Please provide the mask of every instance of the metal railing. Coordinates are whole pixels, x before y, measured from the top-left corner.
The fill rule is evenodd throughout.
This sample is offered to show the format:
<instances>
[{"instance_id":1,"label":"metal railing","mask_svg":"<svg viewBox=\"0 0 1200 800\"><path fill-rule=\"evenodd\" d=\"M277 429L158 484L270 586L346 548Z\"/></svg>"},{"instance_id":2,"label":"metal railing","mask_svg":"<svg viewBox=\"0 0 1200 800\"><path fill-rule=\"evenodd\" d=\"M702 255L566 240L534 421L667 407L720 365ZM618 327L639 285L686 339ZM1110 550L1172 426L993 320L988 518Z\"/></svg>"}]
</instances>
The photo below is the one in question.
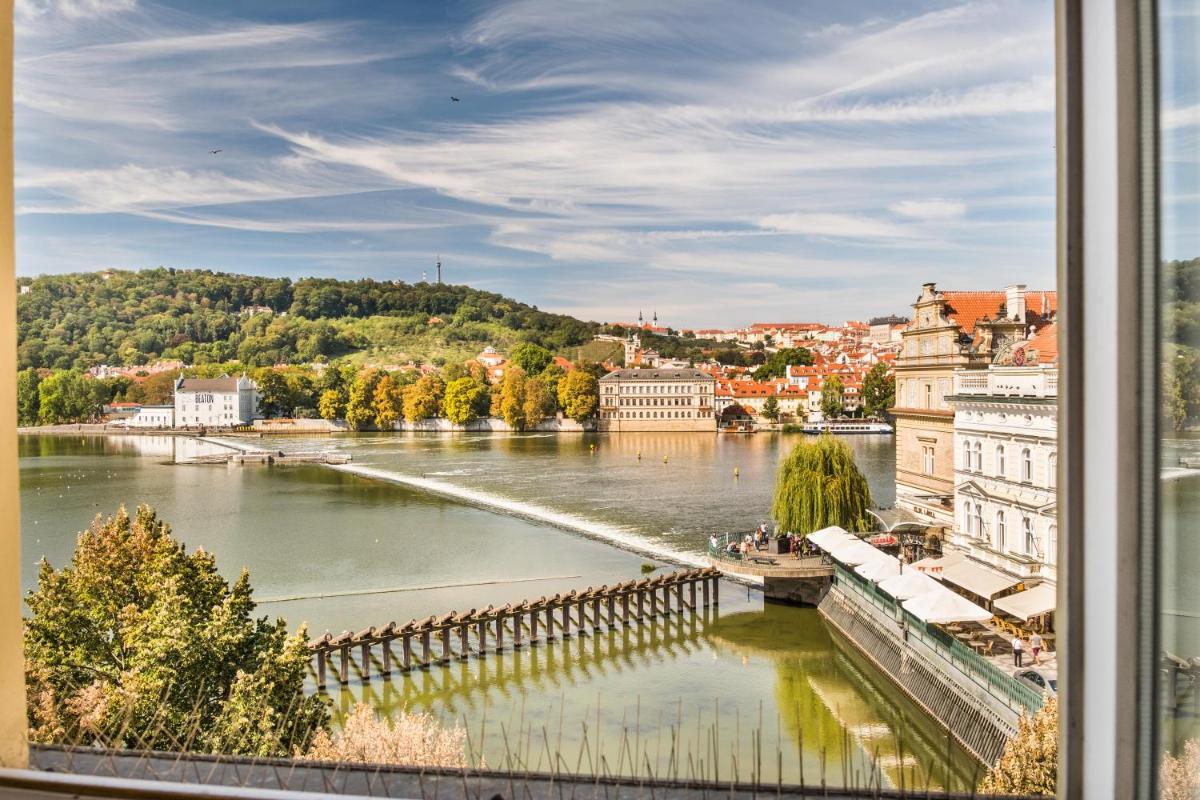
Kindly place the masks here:
<instances>
[{"instance_id":1,"label":"metal railing","mask_svg":"<svg viewBox=\"0 0 1200 800\"><path fill-rule=\"evenodd\" d=\"M1022 683L959 641L954 636L930 623L924 622L906 610L869 580L838 564L835 573L835 583L844 591L848 590L903 624L909 637L918 641L948 662L972 683L1019 712L1034 712L1042 707L1044 699L1036 690Z\"/></svg>"}]
</instances>

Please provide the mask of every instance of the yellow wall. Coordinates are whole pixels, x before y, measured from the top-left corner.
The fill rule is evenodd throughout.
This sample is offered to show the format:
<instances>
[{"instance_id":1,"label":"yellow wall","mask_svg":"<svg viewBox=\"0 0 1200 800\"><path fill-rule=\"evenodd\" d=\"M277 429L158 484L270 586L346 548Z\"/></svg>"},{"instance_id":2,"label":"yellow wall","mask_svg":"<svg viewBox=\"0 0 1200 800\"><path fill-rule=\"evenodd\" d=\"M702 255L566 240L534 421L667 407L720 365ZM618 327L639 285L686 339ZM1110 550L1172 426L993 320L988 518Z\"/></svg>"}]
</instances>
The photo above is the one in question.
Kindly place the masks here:
<instances>
[{"instance_id":1,"label":"yellow wall","mask_svg":"<svg viewBox=\"0 0 1200 800\"><path fill-rule=\"evenodd\" d=\"M12 82L13 72L13 0L0 0L0 766L25 766L27 761L22 645L20 574L19 511L16 426L16 318L15 303L16 291L14 266Z\"/></svg>"}]
</instances>

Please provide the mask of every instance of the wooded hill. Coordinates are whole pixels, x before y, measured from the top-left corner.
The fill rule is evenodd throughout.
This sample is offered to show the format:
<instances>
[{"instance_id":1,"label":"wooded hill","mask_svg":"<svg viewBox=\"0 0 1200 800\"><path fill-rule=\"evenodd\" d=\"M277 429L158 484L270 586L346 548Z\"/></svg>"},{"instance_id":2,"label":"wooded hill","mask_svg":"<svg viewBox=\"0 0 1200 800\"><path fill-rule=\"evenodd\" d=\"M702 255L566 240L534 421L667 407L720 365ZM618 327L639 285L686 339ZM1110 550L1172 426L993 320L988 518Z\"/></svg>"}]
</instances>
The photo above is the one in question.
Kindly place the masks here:
<instances>
[{"instance_id":1,"label":"wooded hill","mask_svg":"<svg viewBox=\"0 0 1200 800\"><path fill-rule=\"evenodd\" d=\"M131 365L173 358L193 365L237 360L250 366L342 359L353 361L450 363L471 357L488 344L507 349L521 342L533 342L555 352L588 343L601 326L564 315L548 313L510 298L460 285L309 278L296 280L192 270L161 269L78 273L19 279L24 292L18 299L18 368L84 369L98 364Z\"/></svg>"}]
</instances>

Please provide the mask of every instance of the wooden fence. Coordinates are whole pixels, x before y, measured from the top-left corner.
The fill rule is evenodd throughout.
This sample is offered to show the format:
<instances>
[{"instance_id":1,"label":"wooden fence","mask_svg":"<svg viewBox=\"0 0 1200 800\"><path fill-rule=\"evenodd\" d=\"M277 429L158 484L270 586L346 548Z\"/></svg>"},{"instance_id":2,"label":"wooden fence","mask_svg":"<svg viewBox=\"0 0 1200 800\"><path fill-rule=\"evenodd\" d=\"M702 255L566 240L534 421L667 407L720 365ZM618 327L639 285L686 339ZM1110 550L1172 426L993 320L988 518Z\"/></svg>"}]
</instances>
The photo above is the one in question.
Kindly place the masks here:
<instances>
[{"instance_id":1,"label":"wooden fence","mask_svg":"<svg viewBox=\"0 0 1200 800\"><path fill-rule=\"evenodd\" d=\"M498 608L452 612L400 625L393 622L381 628L370 627L355 633L327 634L308 643L313 654L318 689L326 689L328 668L336 661L338 682L344 686L350 679L350 666L357 652L357 671L363 681L370 681L373 650L378 649L381 676L389 676L393 670L406 671L476 657L580 634L630 625L658 617L697 611L718 604L719 571L710 567L675 572L644 579L524 601ZM392 648L399 643L398 655Z\"/></svg>"}]
</instances>

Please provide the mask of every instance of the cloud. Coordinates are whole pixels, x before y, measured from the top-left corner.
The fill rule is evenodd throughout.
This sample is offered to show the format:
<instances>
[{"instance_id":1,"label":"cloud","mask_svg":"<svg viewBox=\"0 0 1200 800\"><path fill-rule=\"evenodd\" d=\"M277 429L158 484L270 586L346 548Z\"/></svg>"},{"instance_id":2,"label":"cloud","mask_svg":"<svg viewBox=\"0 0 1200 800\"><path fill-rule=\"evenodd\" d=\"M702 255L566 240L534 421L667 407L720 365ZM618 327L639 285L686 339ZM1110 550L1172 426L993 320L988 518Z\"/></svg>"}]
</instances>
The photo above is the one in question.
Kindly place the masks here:
<instances>
[{"instance_id":1,"label":"cloud","mask_svg":"<svg viewBox=\"0 0 1200 800\"><path fill-rule=\"evenodd\" d=\"M857 215L822 213L789 213L768 215L758 222L764 229L785 233L855 239L899 239L912 237L914 233L905 227L888 222Z\"/></svg>"},{"instance_id":2,"label":"cloud","mask_svg":"<svg viewBox=\"0 0 1200 800\"><path fill-rule=\"evenodd\" d=\"M892 212L901 216L920 219L933 219L942 220L962 217L966 211L966 204L959 200L950 200L939 198L932 198L924 200L903 200L890 206Z\"/></svg>"},{"instance_id":3,"label":"cloud","mask_svg":"<svg viewBox=\"0 0 1200 800\"><path fill-rule=\"evenodd\" d=\"M14 7L14 17L20 22L35 20L41 17L59 17L71 21L98 17L126 12L136 7L136 0L16 0Z\"/></svg>"}]
</instances>

